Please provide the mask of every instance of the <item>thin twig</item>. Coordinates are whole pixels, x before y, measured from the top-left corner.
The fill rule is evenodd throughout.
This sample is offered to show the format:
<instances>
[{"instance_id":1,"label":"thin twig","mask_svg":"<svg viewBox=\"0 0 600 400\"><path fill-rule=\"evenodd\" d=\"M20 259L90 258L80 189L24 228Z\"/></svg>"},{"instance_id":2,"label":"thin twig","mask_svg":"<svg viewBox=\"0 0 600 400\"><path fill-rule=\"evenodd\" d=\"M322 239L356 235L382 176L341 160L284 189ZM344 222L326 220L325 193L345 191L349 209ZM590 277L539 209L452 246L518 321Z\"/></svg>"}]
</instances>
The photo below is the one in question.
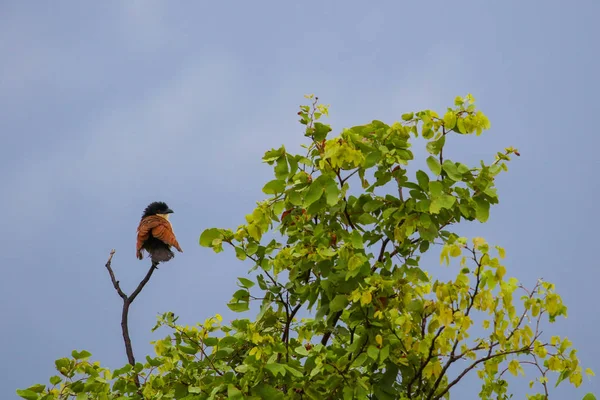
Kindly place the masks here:
<instances>
[{"instance_id":1,"label":"thin twig","mask_svg":"<svg viewBox=\"0 0 600 400\"><path fill-rule=\"evenodd\" d=\"M413 377L409 383L408 382L407 389L408 393L412 395L412 387L414 383L415 383L417 379L421 379L424 369L434 356L434 352L436 341L444 330L446 326L441 326L438 330L433 338L429 348L428 355L426 359L422 362L420 367L416 374Z\"/></svg>"},{"instance_id":2,"label":"thin twig","mask_svg":"<svg viewBox=\"0 0 600 400\"><path fill-rule=\"evenodd\" d=\"M121 289L119 283L119 281L117 281L111 266L112 259L115 253L115 249L112 249L109 256L107 263L105 265L108 271L113 285L119 296L125 300L126 300L127 296Z\"/></svg>"},{"instance_id":3,"label":"thin twig","mask_svg":"<svg viewBox=\"0 0 600 400\"><path fill-rule=\"evenodd\" d=\"M158 264L158 262L152 262L152 264L146 275L135 290L129 297L129 301L130 303L134 301L134 300L138 295L146 284L147 284L153 273L157 268Z\"/></svg>"},{"instance_id":4,"label":"thin twig","mask_svg":"<svg viewBox=\"0 0 600 400\"><path fill-rule=\"evenodd\" d=\"M439 400L455 385L469 372L478 365L484 362L494 358L512 354L524 353L530 350L530 346L526 346L519 349L492 354L482 358L475 361L461 372L453 381L449 383L447 387L443 389L440 393L433 397L434 400ZM432 395L430 392L430 396Z\"/></svg>"},{"instance_id":5,"label":"thin twig","mask_svg":"<svg viewBox=\"0 0 600 400\"><path fill-rule=\"evenodd\" d=\"M128 317L129 309L131 304L139 294L150 279L155 269L157 269L158 263L153 261L150 268L145 276L131 295L127 296L120 287L119 281L116 278L111 265L115 251L113 248L105 265L107 269L113 285L118 295L122 298L123 302L121 322L122 333L126 352L129 364L133 366L136 364L128 328ZM134 381L137 387L140 387L139 375L134 375Z\"/></svg>"},{"instance_id":6,"label":"thin twig","mask_svg":"<svg viewBox=\"0 0 600 400\"><path fill-rule=\"evenodd\" d=\"M205 345L201 342L198 342L198 341L191 337L184 331L180 329L175 328L179 333L185 336L188 340L196 345L204 357L209 363L214 371L221 376L225 375L224 374L224 373L217 368L210 357L206 352L203 346Z\"/></svg>"},{"instance_id":7,"label":"thin twig","mask_svg":"<svg viewBox=\"0 0 600 400\"><path fill-rule=\"evenodd\" d=\"M344 183L351 177L358 172L359 172L360 168L357 168L357 169L344 178L340 180L341 185L343 186Z\"/></svg>"},{"instance_id":8,"label":"thin twig","mask_svg":"<svg viewBox=\"0 0 600 400\"><path fill-rule=\"evenodd\" d=\"M443 145L440 149L439 160L441 166L443 163ZM442 130L443 134L442 137L444 137L447 133L444 126L442 126ZM442 176L442 181L443 179L443 174Z\"/></svg>"},{"instance_id":9,"label":"thin twig","mask_svg":"<svg viewBox=\"0 0 600 400\"><path fill-rule=\"evenodd\" d=\"M456 351L461 340L459 339L462 329L459 329L452 347L448 361L444 366L430 391L428 396L431 397L439 387L444 376L452 364L460 358L456 358ZM478 261L475 249L466 248L473 254L472 260L477 264L476 275L476 282L473 294L470 296L470 300L465 313L465 317L468 317L470 313L480 289L482 267L481 262L482 256Z\"/></svg>"},{"instance_id":10,"label":"thin twig","mask_svg":"<svg viewBox=\"0 0 600 400\"><path fill-rule=\"evenodd\" d=\"M337 311L339 312L334 313L332 317L331 318L331 328L326 332L324 334L322 338L321 343L323 346L326 346L329 339L334 330L336 325L342 314L342 311Z\"/></svg>"}]
</instances>

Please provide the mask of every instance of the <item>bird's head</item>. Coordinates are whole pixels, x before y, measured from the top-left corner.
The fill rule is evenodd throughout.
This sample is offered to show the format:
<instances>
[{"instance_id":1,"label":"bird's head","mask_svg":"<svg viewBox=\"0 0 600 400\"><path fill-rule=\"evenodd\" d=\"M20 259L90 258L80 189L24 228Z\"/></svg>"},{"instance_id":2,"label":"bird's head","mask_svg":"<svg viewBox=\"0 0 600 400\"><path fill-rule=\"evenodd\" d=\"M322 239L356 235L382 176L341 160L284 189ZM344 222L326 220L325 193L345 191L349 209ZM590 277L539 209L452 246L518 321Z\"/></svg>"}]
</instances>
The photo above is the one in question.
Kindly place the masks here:
<instances>
[{"instance_id":1,"label":"bird's head","mask_svg":"<svg viewBox=\"0 0 600 400\"><path fill-rule=\"evenodd\" d=\"M160 216L166 219L168 219L169 214L174 212L167 205L165 202L153 202L146 207L142 216L142 219L149 216L156 215Z\"/></svg>"}]
</instances>

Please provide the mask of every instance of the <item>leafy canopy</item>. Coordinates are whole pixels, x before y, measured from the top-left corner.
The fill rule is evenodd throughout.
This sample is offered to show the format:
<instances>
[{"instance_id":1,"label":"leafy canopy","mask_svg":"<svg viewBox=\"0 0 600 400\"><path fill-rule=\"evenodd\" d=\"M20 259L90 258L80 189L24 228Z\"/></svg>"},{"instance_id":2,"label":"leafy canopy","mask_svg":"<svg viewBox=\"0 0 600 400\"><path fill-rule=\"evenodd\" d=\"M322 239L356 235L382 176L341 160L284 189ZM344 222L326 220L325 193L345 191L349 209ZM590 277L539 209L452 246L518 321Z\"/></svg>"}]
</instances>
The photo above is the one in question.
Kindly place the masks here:
<instances>
[{"instance_id":1,"label":"leafy canopy","mask_svg":"<svg viewBox=\"0 0 600 400\"><path fill-rule=\"evenodd\" d=\"M472 166L451 159L444 153L445 143L455 135L479 135L491 127L488 118L475 107L473 96L457 97L442 117L432 110L402 114L402 121L388 125L380 120L343 130L339 136L331 136L331 127L319 121L328 114L328 108L309 95L310 104L299 107L307 141L302 154L290 154L284 146L266 152L263 161L273 167L274 177L262 187L266 196L236 230L209 228L202 233L199 244L220 253L224 245L232 249L240 260L250 260L252 273L239 279L239 287L227 307L236 312L249 311L251 301L259 302L260 309L254 318L239 318L226 325L218 314L195 326L179 325L173 313L162 314L155 329L167 325L172 333L154 343L156 355L136 364L112 371L90 361L87 351L55 361L59 375L50 378L50 386L38 385L17 392L25 399L112 399L117 398L190 399L435 399L450 398L451 390L468 374L476 374L481 380L480 398L509 399L507 374L522 375L526 368L536 375L530 385L540 393L529 395L530 400L546 398L550 379L581 385L583 372L570 340L558 336L542 337L540 325L566 315L567 310L553 284L539 280L530 290L506 275L505 250L478 237L469 239L452 234L452 227L461 221L487 221L491 205L499 203L495 180L518 150L510 147L496 154L493 160ZM442 264L456 264L456 278L444 282L422 267L422 255L435 248ZM418 136L426 140L426 168L409 177L407 167L414 157L410 141ZM142 384L138 390L134 377L137 373Z\"/></svg>"}]
</instances>

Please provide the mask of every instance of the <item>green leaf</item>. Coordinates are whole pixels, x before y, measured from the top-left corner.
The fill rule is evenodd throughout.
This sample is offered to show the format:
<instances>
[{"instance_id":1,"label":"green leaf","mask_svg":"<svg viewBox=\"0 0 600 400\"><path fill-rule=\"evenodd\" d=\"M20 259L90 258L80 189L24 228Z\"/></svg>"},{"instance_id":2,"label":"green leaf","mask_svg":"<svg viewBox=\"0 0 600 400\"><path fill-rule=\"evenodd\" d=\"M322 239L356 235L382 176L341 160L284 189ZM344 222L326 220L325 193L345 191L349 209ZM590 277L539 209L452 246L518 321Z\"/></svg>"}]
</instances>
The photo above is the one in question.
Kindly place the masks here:
<instances>
[{"instance_id":1,"label":"green leaf","mask_svg":"<svg viewBox=\"0 0 600 400\"><path fill-rule=\"evenodd\" d=\"M38 399L39 395L35 392L27 389L21 390L23 389L17 389L16 391L17 395L18 395L23 398L29 400L34 400Z\"/></svg>"},{"instance_id":2,"label":"green leaf","mask_svg":"<svg viewBox=\"0 0 600 400\"><path fill-rule=\"evenodd\" d=\"M353 388L351 386L345 385L343 387L343 400L353 400L355 399L354 392Z\"/></svg>"},{"instance_id":3,"label":"green leaf","mask_svg":"<svg viewBox=\"0 0 600 400\"><path fill-rule=\"evenodd\" d=\"M406 114L402 114L401 118L405 121L409 121L409 120L413 119L414 115L414 113L404 113Z\"/></svg>"},{"instance_id":4,"label":"green leaf","mask_svg":"<svg viewBox=\"0 0 600 400\"><path fill-rule=\"evenodd\" d=\"M80 352L78 352L75 350L73 350L71 354L74 359L79 360L89 358L92 354L89 352L84 350Z\"/></svg>"},{"instance_id":5,"label":"green leaf","mask_svg":"<svg viewBox=\"0 0 600 400\"><path fill-rule=\"evenodd\" d=\"M286 370L283 364L278 363L274 362L275 363L269 363L265 365L265 368L272 373L275 378L279 373L279 375L284 376L286 375Z\"/></svg>"},{"instance_id":6,"label":"green leaf","mask_svg":"<svg viewBox=\"0 0 600 400\"><path fill-rule=\"evenodd\" d=\"M328 247L326 248L318 248L317 251L318 254L325 258L329 258L334 256L336 255L336 251L333 249Z\"/></svg>"},{"instance_id":7,"label":"green leaf","mask_svg":"<svg viewBox=\"0 0 600 400\"><path fill-rule=\"evenodd\" d=\"M197 353L197 350L192 347L183 345L178 345L177 348L184 353L189 355L193 355Z\"/></svg>"},{"instance_id":8,"label":"green leaf","mask_svg":"<svg viewBox=\"0 0 600 400\"><path fill-rule=\"evenodd\" d=\"M336 295L329 305L330 311L335 312L343 310L348 304L349 303L348 299L346 295Z\"/></svg>"},{"instance_id":9,"label":"green leaf","mask_svg":"<svg viewBox=\"0 0 600 400\"><path fill-rule=\"evenodd\" d=\"M413 312L420 312L423 310L424 306L423 301L421 300L414 300L407 304L407 310Z\"/></svg>"},{"instance_id":10,"label":"green leaf","mask_svg":"<svg viewBox=\"0 0 600 400\"><path fill-rule=\"evenodd\" d=\"M355 230L353 230L351 240L353 248L358 249L363 249L364 245L363 243L363 239L359 231Z\"/></svg>"},{"instance_id":11,"label":"green leaf","mask_svg":"<svg viewBox=\"0 0 600 400\"><path fill-rule=\"evenodd\" d=\"M228 308L235 312L243 312L249 310L249 303L247 302L239 302L235 303L227 303Z\"/></svg>"},{"instance_id":12,"label":"green leaf","mask_svg":"<svg viewBox=\"0 0 600 400\"><path fill-rule=\"evenodd\" d=\"M397 394L394 391L393 387L385 388L390 390L393 394L387 393L389 392L384 391L384 387L376 386L374 389L375 398L378 400L395 400L399 398Z\"/></svg>"},{"instance_id":13,"label":"green leaf","mask_svg":"<svg viewBox=\"0 0 600 400\"><path fill-rule=\"evenodd\" d=\"M326 207L326 201L323 201L323 200L322 196L319 200L311 204L306 210L306 211L309 215L313 215L317 214L323 209Z\"/></svg>"},{"instance_id":14,"label":"green leaf","mask_svg":"<svg viewBox=\"0 0 600 400\"><path fill-rule=\"evenodd\" d=\"M272 209L275 215L279 215L283 212L285 205L285 201L281 200L280 200L272 204L274 205L273 206Z\"/></svg>"},{"instance_id":15,"label":"green leaf","mask_svg":"<svg viewBox=\"0 0 600 400\"><path fill-rule=\"evenodd\" d=\"M228 387L228 399L239 400L243 399L244 397L242 392L236 387L232 384L229 384Z\"/></svg>"},{"instance_id":16,"label":"green leaf","mask_svg":"<svg viewBox=\"0 0 600 400\"><path fill-rule=\"evenodd\" d=\"M239 277L238 278L238 279L243 287L248 289L254 286L255 284L256 283L251 280L245 278Z\"/></svg>"},{"instance_id":17,"label":"green leaf","mask_svg":"<svg viewBox=\"0 0 600 400\"><path fill-rule=\"evenodd\" d=\"M426 139L430 139L434 136L434 132L431 128L431 124L424 124L423 126L422 133L422 137Z\"/></svg>"},{"instance_id":18,"label":"green leaf","mask_svg":"<svg viewBox=\"0 0 600 400\"><path fill-rule=\"evenodd\" d=\"M276 389L272 386L263 383L259 383L258 385L252 388L252 393L257 394L260 398L265 399L280 400L284 400L285 396L281 391Z\"/></svg>"},{"instance_id":19,"label":"green leaf","mask_svg":"<svg viewBox=\"0 0 600 400\"><path fill-rule=\"evenodd\" d=\"M457 121L457 123L458 133L462 134L466 134L467 132L466 128L465 127L464 120L463 118L459 118ZM454 130L456 133L456 128Z\"/></svg>"},{"instance_id":20,"label":"green leaf","mask_svg":"<svg viewBox=\"0 0 600 400\"><path fill-rule=\"evenodd\" d=\"M236 300L239 301L245 301L247 302L249 298L249 291L244 289L239 289L234 293L232 297Z\"/></svg>"},{"instance_id":21,"label":"green leaf","mask_svg":"<svg viewBox=\"0 0 600 400\"><path fill-rule=\"evenodd\" d=\"M234 351L234 349L230 348L221 347L215 354L214 352L214 360L222 359L227 357L231 355Z\"/></svg>"},{"instance_id":22,"label":"green leaf","mask_svg":"<svg viewBox=\"0 0 600 400\"><path fill-rule=\"evenodd\" d=\"M308 350L305 347L301 345L302 346L297 346L294 350L296 353L302 356L308 356L309 354Z\"/></svg>"},{"instance_id":23,"label":"green leaf","mask_svg":"<svg viewBox=\"0 0 600 400\"><path fill-rule=\"evenodd\" d=\"M297 378L301 378L304 376L303 373L292 367L286 364L284 366L287 370L289 372L294 376Z\"/></svg>"},{"instance_id":24,"label":"green leaf","mask_svg":"<svg viewBox=\"0 0 600 400\"><path fill-rule=\"evenodd\" d=\"M450 130L452 130L456 125L457 118L456 114L452 111L448 111L444 116L444 125L445 129Z\"/></svg>"},{"instance_id":25,"label":"green leaf","mask_svg":"<svg viewBox=\"0 0 600 400\"><path fill-rule=\"evenodd\" d=\"M437 140L434 140L427 143L426 148L428 152L435 155L439 154L445 143L445 137L447 136L443 136Z\"/></svg>"},{"instance_id":26,"label":"green leaf","mask_svg":"<svg viewBox=\"0 0 600 400\"><path fill-rule=\"evenodd\" d=\"M124 374L129 373L133 368L134 367L129 364L127 364L121 368L117 369L116 368L113 372L113 377L115 377Z\"/></svg>"},{"instance_id":27,"label":"green leaf","mask_svg":"<svg viewBox=\"0 0 600 400\"><path fill-rule=\"evenodd\" d=\"M582 400L596 400L596 396L592 393L587 393L583 398Z\"/></svg>"},{"instance_id":28,"label":"green leaf","mask_svg":"<svg viewBox=\"0 0 600 400\"><path fill-rule=\"evenodd\" d=\"M424 190L428 190L429 184L429 177L424 171L420 170L419 169L416 173L417 180L419 184L420 187Z\"/></svg>"},{"instance_id":29,"label":"green leaf","mask_svg":"<svg viewBox=\"0 0 600 400\"><path fill-rule=\"evenodd\" d=\"M277 149L272 149L266 152L262 159L265 162L271 164L276 160L278 159L286 153L285 149L286 148L282 146L281 148Z\"/></svg>"},{"instance_id":30,"label":"green leaf","mask_svg":"<svg viewBox=\"0 0 600 400\"><path fill-rule=\"evenodd\" d=\"M410 182L404 182L399 186L421 191L422 190L420 186L414 183ZM384 211L384 216L386 215L385 213L388 210Z\"/></svg>"},{"instance_id":31,"label":"green leaf","mask_svg":"<svg viewBox=\"0 0 600 400\"><path fill-rule=\"evenodd\" d=\"M376 165L380 160L382 156L381 152L377 150L371 152L366 155L365 160L363 164L363 168L367 169L372 167Z\"/></svg>"},{"instance_id":32,"label":"green leaf","mask_svg":"<svg viewBox=\"0 0 600 400\"><path fill-rule=\"evenodd\" d=\"M85 389L85 384L82 382L80 381L76 381L71 383L70 388L74 393L79 393L84 391Z\"/></svg>"},{"instance_id":33,"label":"green leaf","mask_svg":"<svg viewBox=\"0 0 600 400\"><path fill-rule=\"evenodd\" d=\"M430 181L429 184L429 191L431 196L433 197L437 197L442 195L443 191L443 183L439 181Z\"/></svg>"},{"instance_id":34,"label":"green leaf","mask_svg":"<svg viewBox=\"0 0 600 400\"><path fill-rule=\"evenodd\" d=\"M426 161L429 168L435 175L439 176L441 173L442 168L438 160L434 157L433 156L429 156Z\"/></svg>"},{"instance_id":35,"label":"green leaf","mask_svg":"<svg viewBox=\"0 0 600 400\"><path fill-rule=\"evenodd\" d=\"M490 204L482 198L480 197L476 197L478 198L474 198L474 200L476 204L476 219L483 223L487 221L489 217Z\"/></svg>"},{"instance_id":36,"label":"green leaf","mask_svg":"<svg viewBox=\"0 0 600 400\"><path fill-rule=\"evenodd\" d=\"M301 206L303 203L302 195L299 192L295 191L290 191L287 198L293 206Z\"/></svg>"},{"instance_id":37,"label":"green leaf","mask_svg":"<svg viewBox=\"0 0 600 400\"><path fill-rule=\"evenodd\" d=\"M52 385L56 385L60 383L63 380L58 376L52 376L49 380Z\"/></svg>"},{"instance_id":38,"label":"green leaf","mask_svg":"<svg viewBox=\"0 0 600 400\"><path fill-rule=\"evenodd\" d=\"M304 206L307 207L319 200L323 194L324 189L323 188L318 182L313 182L306 193L304 199Z\"/></svg>"},{"instance_id":39,"label":"green leaf","mask_svg":"<svg viewBox=\"0 0 600 400\"><path fill-rule=\"evenodd\" d=\"M461 181L462 179L462 175L458 170L458 166L450 160L445 160L442 166L444 171L445 171L449 178L457 182Z\"/></svg>"},{"instance_id":40,"label":"green leaf","mask_svg":"<svg viewBox=\"0 0 600 400\"><path fill-rule=\"evenodd\" d=\"M330 206L336 205L339 200L340 189L339 188L336 183L332 180L325 186L326 203Z\"/></svg>"},{"instance_id":41,"label":"green leaf","mask_svg":"<svg viewBox=\"0 0 600 400\"><path fill-rule=\"evenodd\" d=\"M67 358L56 359L55 364L57 369L66 368L68 368L70 365L70 360Z\"/></svg>"},{"instance_id":42,"label":"green leaf","mask_svg":"<svg viewBox=\"0 0 600 400\"><path fill-rule=\"evenodd\" d=\"M571 375L571 370L563 370L560 374L555 384L555 387L558 387L560 383Z\"/></svg>"},{"instance_id":43,"label":"green leaf","mask_svg":"<svg viewBox=\"0 0 600 400\"><path fill-rule=\"evenodd\" d=\"M371 212L376 210L382 207L385 204L381 201L376 199L366 202L363 206L363 211L367 212Z\"/></svg>"},{"instance_id":44,"label":"green leaf","mask_svg":"<svg viewBox=\"0 0 600 400\"><path fill-rule=\"evenodd\" d=\"M462 175L470 171L469 167L464 164L460 163L457 163L457 167L458 173Z\"/></svg>"},{"instance_id":45,"label":"green leaf","mask_svg":"<svg viewBox=\"0 0 600 400\"><path fill-rule=\"evenodd\" d=\"M278 179L285 179L288 177L289 173L288 165L287 160L285 156L281 156L277 161L275 168L274 167L275 177Z\"/></svg>"},{"instance_id":46,"label":"green leaf","mask_svg":"<svg viewBox=\"0 0 600 400\"><path fill-rule=\"evenodd\" d=\"M456 198L454 196L446 194L443 194L440 199L441 203L441 207L445 209L449 209L455 204L456 200Z\"/></svg>"},{"instance_id":47,"label":"green leaf","mask_svg":"<svg viewBox=\"0 0 600 400\"><path fill-rule=\"evenodd\" d=\"M275 179L265 184L262 190L265 194L272 194L272 195L284 192L286 187L286 185L285 181L277 179Z\"/></svg>"},{"instance_id":48,"label":"green leaf","mask_svg":"<svg viewBox=\"0 0 600 400\"><path fill-rule=\"evenodd\" d=\"M235 249L236 257L241 260L243 261L244 260L248 257L247 256L245 252L242 248L236 246Z\"/></svg>"},{"instance_id":49,"label":"green leaf","mask_svg":"<svg viewBox=\"0 0 600 400\"><path fill-rule=\"evenodd\" d=\"M368 345L370 346L367 349L367 355L372 359L376 361L379 355L379 350L376 346L372 345Z\"/></svg>"},{"instance_id":50,"label":"green leaf","mask_svg":"<svg viewBox=\"0 0 600 400\"><path fill-rule=\"evenodd\" d=\"M204 230L200 237L199 242L200 246L205 247L211 247L214 239L222 239L222 236L219 229L215 228L211 228Z\"/></svg>"},{"instance_id":51,"label":"green leaf","mask_svg":"<svg viewBox=\"0 0 600 400\"><path fill-rule=\"evenodd\" d=\"M361 353L354 361L351 366L356 368L362 366L367 359L367 354L363 353Z\"/></svg>"},{"instance_id":52,"label":"green leaf","mask_svg":"<svg viewBox=\"0 0 600 400\"><path fill-rule=\"evenodd\" d=\"M430 215L426 213L424 213L420 215L419 220L420 224L425 227L426 227L430 226L432 221Z\"/></svg>"},{"instance_id":53,"label":"green leaf","mask_svg":"<svg viewBox=\"0 0 600 400\"><path fill-rule=\"evenodd\" d=\"M34 392L41 393L45 390L46 386L42 384L36 384L26 389L30 390Z\"/></svg>"},{"instance_id":54,"label":"green leaf","mask_svg":"<svg viewBox=\"0 0 600 400\"><path fill-rule=\"evenodd\" d=\"M364 260L362 256L359 254L353 254L348 261L348 269L351 271L356 270L364 264Z\"/></svg>"},{"instance_id":55,"label":"green leaf","mask_svg":"<svg viewBox=\"0 0 600 400\"><path fill-rule=\"evenodd\" d=\"M433 214L438 214L441 209L449 209L455 204L456 198L451 195L444 194L439 197L436 197L432 199L429 210Z\"/></svg>"},{"instance_id":56,"label":"green leaf","mask_svg":"<svg viewBox=\"0 0 600 400\"><path fill-rule=\"evenodd\" d=\"M390 347L391 346L387 345L383 347L380 352L380 362L385 362L389 356L390 352Z\"/></svg>"},{"instance_id":57,"label":"green leaf","mask_svg":"<svg viewBox=\"0 0 600 400\"><path fill-rule=\"evenodd\" d=\"M330 126L319 122L315 122L314 125L314 129L313 136L314 140L319 141L326 139L327 134L332 130Z\"/></svg>"},{"instance_id":58,"label":"green leaf","mask_svg":"<svg viewBox=\"0 0 600 400\"><path fill-rule=\"evenodd\" d=\"M290 167L289 176L293 176L296 172L298 169L298 162L295 157L289 154L286 154L286 157Z\"/></svg>"}]
</instances>

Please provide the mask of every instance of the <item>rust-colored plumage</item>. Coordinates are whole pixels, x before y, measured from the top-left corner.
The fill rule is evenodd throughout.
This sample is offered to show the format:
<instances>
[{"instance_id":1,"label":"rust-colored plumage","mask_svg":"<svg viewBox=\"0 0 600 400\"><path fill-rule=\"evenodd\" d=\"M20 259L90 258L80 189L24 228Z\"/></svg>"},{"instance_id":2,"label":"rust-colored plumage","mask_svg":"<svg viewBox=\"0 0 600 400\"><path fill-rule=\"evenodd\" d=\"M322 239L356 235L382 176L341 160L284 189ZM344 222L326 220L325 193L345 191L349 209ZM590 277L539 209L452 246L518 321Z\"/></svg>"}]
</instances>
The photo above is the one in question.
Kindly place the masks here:
<instances>
[{"instance_id":1,"label":"rust-colored plumage","mask_svg":"<svg viewBox=\"0 0 600 400\"><path fill-rule=\"evenodd\" d=\"M136 254L138 259L143 260L143 250L148 251L153 263L166 262L173 258L174 254L171 250L171 246L175 247L179 252L183 252L173 232L171 224L168 219L168 215L174 212L163 202L153 202L145 210L137 230L137 237Z\"/></svg>"}]
</instances>

